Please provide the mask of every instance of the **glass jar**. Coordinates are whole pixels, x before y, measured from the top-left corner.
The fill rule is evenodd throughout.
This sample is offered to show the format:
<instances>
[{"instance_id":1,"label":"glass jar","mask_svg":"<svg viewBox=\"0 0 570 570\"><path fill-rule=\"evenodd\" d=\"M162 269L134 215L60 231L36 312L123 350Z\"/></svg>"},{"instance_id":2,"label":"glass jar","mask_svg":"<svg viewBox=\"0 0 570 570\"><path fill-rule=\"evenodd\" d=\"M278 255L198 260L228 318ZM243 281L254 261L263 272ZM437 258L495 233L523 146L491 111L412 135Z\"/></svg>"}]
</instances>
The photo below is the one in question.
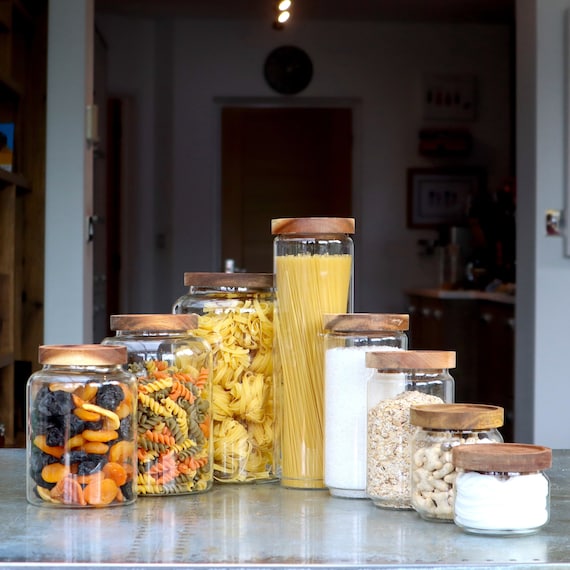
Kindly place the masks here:
<instances>
[{"instance_id":1,"label":"glass jar","mask_svg":"<svg viewBox=\"0 0 570 570\"><path fill-rule=\"evenodd\" d=\"M509 443L498 443L473 446L465 445L454 447L452 451L453 461L457 470L455 503L454 508L454 522L466 532L475 534L515 536L535 533L549 521L550 511L550 483L544 471L552 466L552 449L536 445Z\"/></svg>"},{"instance_id":2,"label":"glass jar","mask_svg":"<svg viewBox=\"0 0 570 570\"><path fill-rule=\"evenodd\" d=\"M504 420L504 409L498 406L474 404L429 404L414 406L410 409L410 421L413 426L417 426L411 445L412 460L411 465L411 504L421 517L427 520L446 521L452 522L455 490L456 471L452 460L451 450L454 446L462 444L503 443L503 438L497 428L502 427Z\"/></svg>"},{"instance_id":3,"label":"glass jar","mask_svg":"<svg viewBox=\"0 0 570 570\"><path fill-rule=\"evenodd\" d=\"M32 374L27 382L28 422L26 447L27 465L27 501L36 506L82 508L127 505L136 500L136 379L122 368L128 357L124 347L106 347L99 345L46 345L39 347L39 359L42 369Z\"/></svg>"},{"instance_id":4,"label":"glass jar","mask_svg":"<svg viewBox=\"0 0 570 570\"><path fill-rule=\"evenodd\" d=\"M323 317L324 313L345 313L353 310L353 242L349 234L354 233L354 220L347 218L290 218L272 220L272 232L274 236L274 267L276 291L275 350L274 358L276 374L282 390L280 423L281 429L281 485L291 488L325 489L324 474L324 384Z\"/></svg>"},{"instance_id":5,"label":"glass jar","mask_svg":"<svg viewBox=\"0 0 570 570\"><path fill-rule=\"evenodd\" d=\"M407 331L409 327L409 315L348 313L344 314L328 314L324 316L325 346L325 453L324 481L331 495L352 498L366 498L366 431L367 383L374 370L366 367L365 353L374 350L406 350L408 345Z\"/></svg>"},{"instance_id":6,"label":"glass jar","mask_svg":"<svg viewBox=\"0 0 570 570\"><path fill-rule=\"evenodd\" d=\"M375 351L366 353L366 366L375 370L368 383L367 398L367 494L378 507L397 509L411 509L410 473L411 465L411 442L415 429L409 420L411 406L421 404L452 403L454 399L454 380L448 370L455 367L456 354L452 351Z\"/></svg>"},{"instance_id":7,"label":"glass jar","mask_svg":"<svg viewBox=\"0 0 570 570\"><path fill-rule=\"evenodd\" d=\"M174 313L194 313L199 315L198 326L192 333L210 343L213 354L214 477L217 482L240 483L277 481L278 477L278 446L275 419L275 386L273 380L273 325L274 307L273 274L231 273L184 273L184 284L189 287L188 293L177 300L173 307Z\"/></svg>"},{"instance_id":8,"label":"glass jar","mask_svg":"<svg viewBox=\"0 0 570 570\"><path fill-rule=\"evenodd\" d=\"M197 327L198 315L136 314L132 315L112 315L110 323L117 336L103 339L102 345L126 345L128 357L128 370L136 375L138 395L137 426L138 462L137 493L141 495L168 495L193 494L208 491L213 483L212 466L212 353L207 343L189 332Z\"/></svg>"}]
</instances>

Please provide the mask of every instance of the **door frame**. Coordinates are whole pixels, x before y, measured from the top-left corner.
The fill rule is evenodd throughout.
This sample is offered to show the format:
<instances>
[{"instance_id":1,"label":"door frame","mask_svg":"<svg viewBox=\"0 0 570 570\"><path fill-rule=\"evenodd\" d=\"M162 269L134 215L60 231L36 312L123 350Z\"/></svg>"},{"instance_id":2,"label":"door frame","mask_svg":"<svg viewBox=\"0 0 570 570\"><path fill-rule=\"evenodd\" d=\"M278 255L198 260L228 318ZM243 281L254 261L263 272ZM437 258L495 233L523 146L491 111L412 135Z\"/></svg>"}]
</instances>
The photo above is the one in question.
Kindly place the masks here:
<instances>
[{"instance_id":1,"label":"door frame","mask_svg":"<svg viewBox=\"0 0 570 570\"><path fill-rule=\"evenodd\" d=\"M362 100L357 98L305 97L286 98L282 97L215 97L213 101L217 108L216 115L216 133L214 143L216 147L214 167L215 194L215 242L213 246L215 267L222 267L221 223L222 219L222 111L224 107L259 108L350 108L352 115L352 209L353 215L356 219L360 218L362 198L362 180L361 176L362 168ZM358 256L358 242L355 242L355 256Z\"/></svg>"}]
</instances>

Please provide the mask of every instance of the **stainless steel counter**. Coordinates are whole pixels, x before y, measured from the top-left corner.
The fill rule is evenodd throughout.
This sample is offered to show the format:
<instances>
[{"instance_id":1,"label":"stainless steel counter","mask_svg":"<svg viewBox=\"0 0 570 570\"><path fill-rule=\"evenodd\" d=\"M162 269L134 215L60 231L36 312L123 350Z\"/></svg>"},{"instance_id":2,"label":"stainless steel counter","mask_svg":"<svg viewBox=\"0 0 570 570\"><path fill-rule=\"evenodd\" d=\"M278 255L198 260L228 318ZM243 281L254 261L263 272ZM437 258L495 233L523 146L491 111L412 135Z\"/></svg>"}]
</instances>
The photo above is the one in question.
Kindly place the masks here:
<instances>
[{"instance_id":1,"label":"stainless steel counter","mask_svg":"<svg viewBox=\"0 0 570 570\"><path fill-rule=\"evenodd\" d=\"M48 509L27 505L24 486L25 450L0 449L0 567L49 568L75 567L88 568L303 568L316 567L320 569L397 567L466 568L533 568L551 566L570 569L570 450L554 451L553 468L548 472L552 488L551 521L540 533L525 537L502 538L466 535L451 523L434 523L421 520L416 513L380 510L367 500L333 498L325 491L287 490L274 483L254 486L216 486L208 493L195 496L154 498L142 497L132 506L94 510Z\"/></svg>"}]
</instances>

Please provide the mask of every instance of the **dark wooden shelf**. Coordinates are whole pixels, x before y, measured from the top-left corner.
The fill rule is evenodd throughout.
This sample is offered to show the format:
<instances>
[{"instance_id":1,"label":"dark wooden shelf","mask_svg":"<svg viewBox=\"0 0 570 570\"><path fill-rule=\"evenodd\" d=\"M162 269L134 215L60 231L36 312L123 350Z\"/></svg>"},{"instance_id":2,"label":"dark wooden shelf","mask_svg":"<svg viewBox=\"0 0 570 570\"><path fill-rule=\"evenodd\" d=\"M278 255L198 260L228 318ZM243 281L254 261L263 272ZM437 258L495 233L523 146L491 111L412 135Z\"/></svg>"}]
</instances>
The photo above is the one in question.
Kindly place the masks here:
<instances>
[{"instance_id":1,"label":"dark wooden shelf","mask_svg":"<svg viewBox=\"0 0 570 570\"><path fill-rule=\"evenodd\" d=\"M27 179L21 174L8 171L4 169L0 168L0 190L4 187L9 185L13 185L17 186L19 190L30 191L31 187Z\"/></svg>"}]
</instances>

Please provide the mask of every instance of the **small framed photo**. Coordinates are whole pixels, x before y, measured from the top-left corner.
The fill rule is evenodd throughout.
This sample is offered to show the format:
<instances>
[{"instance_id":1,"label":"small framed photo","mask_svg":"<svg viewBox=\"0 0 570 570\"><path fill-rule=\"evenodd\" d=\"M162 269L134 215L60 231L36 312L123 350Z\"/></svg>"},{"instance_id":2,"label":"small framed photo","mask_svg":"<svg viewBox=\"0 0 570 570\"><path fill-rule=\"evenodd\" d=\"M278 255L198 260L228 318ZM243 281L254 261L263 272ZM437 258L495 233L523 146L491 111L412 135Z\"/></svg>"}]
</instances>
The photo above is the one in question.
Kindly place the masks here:
<instances>
[{"instance_id":1,"label":"small framed photo","mask_svg":"<svg viewBox=\"0 0 570 570\"><path fill-rule=\"evenodd\" d=\"M464 168L412 168L407 170L407 227L412 228L436 228L443 225L456 226L463 226L467 224L468 213L473 197L482 190L484 182L484 169L473 167Z\"/></svg>"}]
</instances>

